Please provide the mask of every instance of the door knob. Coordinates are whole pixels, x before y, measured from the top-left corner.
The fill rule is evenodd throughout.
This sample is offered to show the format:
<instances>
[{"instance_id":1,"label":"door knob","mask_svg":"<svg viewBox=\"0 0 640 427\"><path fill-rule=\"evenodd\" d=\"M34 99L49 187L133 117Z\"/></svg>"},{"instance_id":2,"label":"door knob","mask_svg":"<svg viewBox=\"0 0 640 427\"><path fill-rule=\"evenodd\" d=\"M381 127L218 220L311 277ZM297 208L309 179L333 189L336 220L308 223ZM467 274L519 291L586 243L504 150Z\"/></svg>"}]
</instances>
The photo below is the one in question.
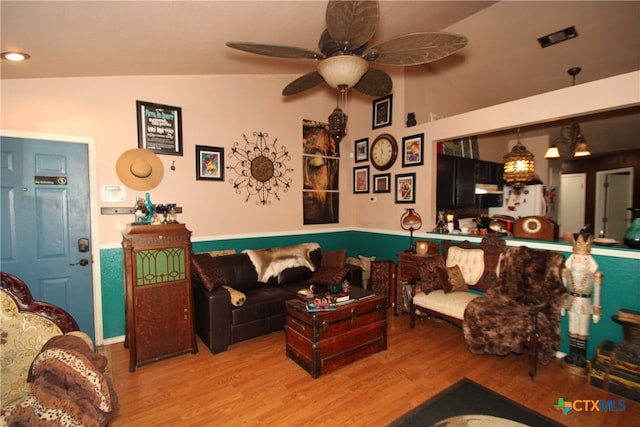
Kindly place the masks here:
<instances>
[{"instance_id":1,"label":"door knob","mask_svg":"<svg viewBox=\"0 0 640 427\"><path fill-rule=\"evenodd\" d=\"M78 265L85 266L89 264L89 260L85 258L82 258L79 262L70 264L71 266L76 265Z\"/></svg>"}]
</instances>

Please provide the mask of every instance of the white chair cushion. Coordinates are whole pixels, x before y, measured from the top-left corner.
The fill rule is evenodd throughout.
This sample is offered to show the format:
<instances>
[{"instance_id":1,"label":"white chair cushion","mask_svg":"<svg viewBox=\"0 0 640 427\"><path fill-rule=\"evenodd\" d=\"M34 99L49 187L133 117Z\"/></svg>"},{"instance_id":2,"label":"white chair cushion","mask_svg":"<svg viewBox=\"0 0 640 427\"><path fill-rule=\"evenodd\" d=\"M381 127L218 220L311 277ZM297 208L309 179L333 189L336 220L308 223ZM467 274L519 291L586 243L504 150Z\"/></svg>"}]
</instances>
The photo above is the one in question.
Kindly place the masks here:
<instances>
[{"instance_id":1,"label":"white chair cushion","mask_svg":"<svg viewBox=\"0 0 640 427\"><path fill-rule=\"evenodd\" d=\"M451 246L448 251L446 262L446 267L451 267L458 265L467 284L472 286L477 284L484 272L484 251L481 249L465 249L454 246Z\"/></svg>"},{"instance_id":2,"label":"white chair cushion","mask_svg":"<svg viewBox=\"0 0 640 427\"><path fill-rule=\"evenodd\" d=\"M444 290L440 289L432 291L427 294L423 292L418 292L413 298L413 302L414 306L422 307L454 318L463 320L464 312L468 303L479 295L469 292L456 292L444 293Z\"/></svg>"}]
</instances>

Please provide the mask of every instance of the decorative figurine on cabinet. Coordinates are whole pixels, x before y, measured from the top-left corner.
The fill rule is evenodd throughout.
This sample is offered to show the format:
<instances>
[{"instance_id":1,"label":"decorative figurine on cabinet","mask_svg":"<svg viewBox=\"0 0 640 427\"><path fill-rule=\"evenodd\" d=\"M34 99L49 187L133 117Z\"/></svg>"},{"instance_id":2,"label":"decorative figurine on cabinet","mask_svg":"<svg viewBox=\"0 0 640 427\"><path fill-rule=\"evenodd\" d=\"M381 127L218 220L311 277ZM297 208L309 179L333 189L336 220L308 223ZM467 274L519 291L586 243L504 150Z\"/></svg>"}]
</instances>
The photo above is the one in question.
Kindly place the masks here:
<instances>
[{"instance_id":1,"label":"decorative figurine on cabinet","mask_svg":"<svg viewBox=\"0 0 640 427\"><path fill-rule=\"evenodd\" d=\"M568 291L567 301L562 310L563 316L568 310L569 321L568 336L569 334L570 353L564 358L565 366L571 371L580 375L585 375L587 366L586 355L586 347L589 335L590 316L595 324L599 322L602 310L600 298L601 297L602 274L598 269L598 265L590 253L593 240L593 235L581 232L573 235L573 252L566 261L563 271L563 282Z\"/></svg>"}]
</instances>

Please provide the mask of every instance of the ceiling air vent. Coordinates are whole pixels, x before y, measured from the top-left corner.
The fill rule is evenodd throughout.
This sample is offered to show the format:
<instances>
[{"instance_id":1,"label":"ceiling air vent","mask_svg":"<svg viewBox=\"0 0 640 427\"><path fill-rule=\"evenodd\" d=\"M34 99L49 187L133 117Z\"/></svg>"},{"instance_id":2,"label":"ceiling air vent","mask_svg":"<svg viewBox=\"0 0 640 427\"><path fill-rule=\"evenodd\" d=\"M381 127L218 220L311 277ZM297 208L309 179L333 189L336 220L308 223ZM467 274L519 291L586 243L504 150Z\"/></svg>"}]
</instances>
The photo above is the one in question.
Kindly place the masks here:
<instances>
[{"instance_id":1,"label":"ceiling air vent","mask_svg":"<svg viewBox=\"0 0 640 427\"><path fill-rule=\"evenodd\" d=\"M578 36L577 32L574 26L572 26L553 33L539 38L537 39L541 46L543 48L574 38Z\"/></svg>"}]
</instances>

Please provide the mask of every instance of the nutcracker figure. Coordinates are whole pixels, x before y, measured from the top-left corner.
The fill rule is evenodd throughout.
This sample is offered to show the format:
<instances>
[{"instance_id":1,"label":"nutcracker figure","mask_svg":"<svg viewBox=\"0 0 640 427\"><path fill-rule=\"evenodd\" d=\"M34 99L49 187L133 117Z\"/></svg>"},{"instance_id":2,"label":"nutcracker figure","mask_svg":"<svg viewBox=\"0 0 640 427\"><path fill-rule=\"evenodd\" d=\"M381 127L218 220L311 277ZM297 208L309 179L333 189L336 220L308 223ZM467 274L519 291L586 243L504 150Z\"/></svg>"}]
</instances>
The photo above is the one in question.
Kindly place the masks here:
<instances>
[{"instance_id":1,"label":"nutcracker figure","mask_svg":"<svg viewBox=\"0 0 640 427\"><path fill-rule=\"evenodd\" d=\"M568 311L569 325L568 331L570 350L564 361L569 370L581 375L586 374L587 363L586 356L586 346L589 335L590 319L595 323L599 323L602 309L600 300L601 294L602 274L598 269L598 265L591 255L592 235L585 233L579 233L573 235L573 251L566 261L562 273L564 284L568 291L567 299L562 311L562 316Z\"/></svg>"}]
</instances>

